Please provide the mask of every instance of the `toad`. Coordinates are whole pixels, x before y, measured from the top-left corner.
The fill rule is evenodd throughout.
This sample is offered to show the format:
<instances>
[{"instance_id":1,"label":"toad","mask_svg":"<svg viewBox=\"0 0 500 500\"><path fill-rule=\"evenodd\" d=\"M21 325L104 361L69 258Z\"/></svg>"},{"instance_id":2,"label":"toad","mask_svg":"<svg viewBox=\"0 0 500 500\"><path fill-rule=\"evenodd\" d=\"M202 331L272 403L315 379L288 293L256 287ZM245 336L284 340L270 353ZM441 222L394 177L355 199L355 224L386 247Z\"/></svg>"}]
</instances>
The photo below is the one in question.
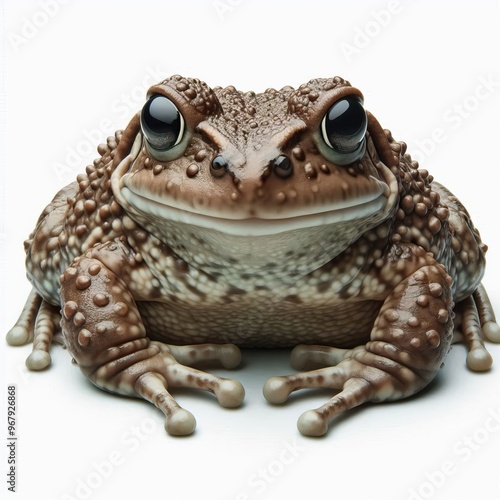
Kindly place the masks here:
<instances>
[{"instance_id":1,"label":"toad","mask_svg":"<svg viewBox=\"0 0 500 500\"><path fill-rule=\"evenodd\" d=\"M458 334L468 346L467 365L473 370L487 370L492 362L483 339L500 342L500 330L482 282L486 248L461 202L406 154L406 144L395 140L365 108L362 93L340 77L315 79L295 89L290 87L258 93L237 91L234 87L211 88L199 80L176 75L150 88L144 105L125 129L98 147L99 158L59 193L45 209L25 245L27 275L33 287L19 320L6 337L12 346L33 341L33 350L26 362L29 369L40 370L49 366L52 339L59 337L84 375L96 386L107 391L148 400L164 412L167 432L173 435L191 434L197 424L192 414L178 405L171 393L177 386L211 391L223 407L239 407L245 391L238 381L218 377L192 367L201 362L214 361L231 370L241 362L240 347L294 348L291 355L296 374L270 378L263 388L268 402L283 404L291 392L303 388L331 388L333 397L321 407L304 413L297 422L301 434L315 436L324 435L335 416L364 403L398 400L417 393L434 379Z\"/></svg>"}]
</instances>

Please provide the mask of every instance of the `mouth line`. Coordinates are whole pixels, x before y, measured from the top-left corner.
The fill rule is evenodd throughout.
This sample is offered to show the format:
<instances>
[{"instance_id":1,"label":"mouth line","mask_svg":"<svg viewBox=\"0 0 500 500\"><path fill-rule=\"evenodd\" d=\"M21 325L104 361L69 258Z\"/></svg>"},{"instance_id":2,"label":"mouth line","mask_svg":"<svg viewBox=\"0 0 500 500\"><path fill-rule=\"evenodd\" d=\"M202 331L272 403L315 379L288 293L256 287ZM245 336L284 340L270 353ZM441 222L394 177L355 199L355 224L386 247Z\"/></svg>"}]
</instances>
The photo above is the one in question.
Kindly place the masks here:
<instances>
[{"instance_id":1,"label":"mouth line","mask_svg":"<svg viewBox=\"0 0 500 500\"><path fill-rule=\"evenodd\" d=\"M143 195L130 187L124 178L126 173L139 154L142 141L142 135L138 134L128 156L123 159L117 167L111 178L113 192L119 203L126 206L151 220L155 219L195 226L235 236L268 236L291 231L341 223L347 223L376 216L383 218L389 209L392 188L381 181L378 188L367 195L352 200L335 203L321 211L309 214L291 210L289 217L259 217L242 215L238 217L236 213L231 213L232 217L226 217L222 214L205 214L181 207L176 207Z\"/></svg>"},{"instance_id":2,"label":"mouth line","mask_svg":"<svg viewBox=\"0 0 500 500\"><path fill-rule=\"evenodd\" d=\"M340 223L345 223L370 217L382 212L388 201L383 189L376 196L368 197L363 201L354 205L346 206L309 214L295 215L280 218L264 217L250 217L230 218L217 215L203 214L172 206L141 195L123 184L120 191L126 203L148 217L161 219L175 223L182 223L192 226L196 226L238 236L262 236L276 234L295 230Z\"/></svg>"}]
</instances>

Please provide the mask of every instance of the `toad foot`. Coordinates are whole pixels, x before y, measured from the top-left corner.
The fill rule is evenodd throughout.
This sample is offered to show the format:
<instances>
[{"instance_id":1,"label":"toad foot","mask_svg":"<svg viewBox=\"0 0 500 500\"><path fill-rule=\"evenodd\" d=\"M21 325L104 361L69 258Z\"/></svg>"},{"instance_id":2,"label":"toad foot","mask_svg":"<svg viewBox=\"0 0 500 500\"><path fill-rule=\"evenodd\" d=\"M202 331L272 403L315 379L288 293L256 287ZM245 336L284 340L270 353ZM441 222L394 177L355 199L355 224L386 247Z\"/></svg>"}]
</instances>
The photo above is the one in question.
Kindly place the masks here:
<instances>
[{"instance_id":1,"label":"toad foot","mask_svg":"<svg viewBox=\"0 0 500 500\"><path fill-rule=\"evenodd\" d=\"M69 267L61 277L62 327L66 345L83 373L98 387L117 394L143 398L155 404L166 416L165 430L172 435L187 435L194 431L196 424L195 418L186 410L180 407L170 393L170 388L180 387L201 389L213 393L223 407L237 407L243 402L244 389L238 381L220 378L186 365L203 361L219 361L223 366L234 368L241 359L240 350L234 345L212 345L172 346L149 339L134 300L123 279L119 278L120 259L127 258L125 247L117 244L109 244L92 250Z\"/></svg>"},{"instance_id":2,"label":"toad foot","mask_svg":"<svg viewBox=\"0 0 500 500\"><path fill-rule=\"evenodd\" d=\"M303 435L320 436L326 433L330 422L339 414L366 402L392 401L413 395L424 387L433 379L449 349L453 334L451 287L452 281L441 266L429 265L419 269L397 286L384 302L371 333L371 340L365 345L349 350L318 346L298 346L291 357L297 367L307 366L311 363L333 365L315 370L282 377L275 377L268 380L264 387L264 395L268 401L274 404L284 403L291 392L304 388L328 388L340 391L324 405L319 408L305 412L298 420L298 429Z\"/></svg>"}]
</instances>

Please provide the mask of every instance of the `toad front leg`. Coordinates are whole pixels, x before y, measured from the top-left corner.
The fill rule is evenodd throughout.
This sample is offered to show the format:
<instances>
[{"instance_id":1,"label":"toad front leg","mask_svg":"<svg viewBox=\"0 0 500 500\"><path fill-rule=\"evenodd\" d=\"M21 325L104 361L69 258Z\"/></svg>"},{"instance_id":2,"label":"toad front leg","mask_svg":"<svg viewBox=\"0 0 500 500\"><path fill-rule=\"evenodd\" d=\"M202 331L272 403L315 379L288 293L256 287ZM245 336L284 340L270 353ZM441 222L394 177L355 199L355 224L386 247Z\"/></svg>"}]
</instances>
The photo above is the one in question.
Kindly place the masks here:
<instances>
[{"instance_id":1,"label":"toad front leg","mask_svg":"<svg viewBox=\"0 0 500 500\"><path fill-rule=\"evenodd\" d=\"M295 352L295 364L299 365L309 357L316 361L321 360L330 367L284 377L275 377L268 380L264 388L264 395L269 402L278 404L284 402L292 391L302 388L316 388L323 387L341 390L329 402L317 409L308 411L301 416L298 422L299 431L304 435L317 436L325 434L329 423L338 414L366 402L376 402L396 400L412 395L422 389L434 378L450 348L453 335L453 305L451 289L452 281L440 265L424 265L401 282L385 300L371 332L370 341L365 345L350 350L330 348L321 349L304 347Z\"/></svg>"},{"instance_id":2,"label":"toad front leg","mask_svg":"<svg viewBox=\"0 0 500 500\"><path fill-rule=\"evenodd\" d=\"M66 345L82 371L95 385L105 390L122 395L141 397L151 402L164 412L166 419L165 428L171 435L186 435L193 432L196 424L193 416L178 405L169 392L169 387L187 387L200 388L214 393L222 407L237 407L243 402L244 390L239 382L220 378L197 370L185 365L201 360L217 360L230 369L239 364L241 354L236 346L227 345L172 346L149 340L131 291L126 283L127 277L123 270L135 269L142 265L137 263L125 245L119 242L112 242L94 248L68 268L61 277L62 329ZM148 269L141 269L142 277L147 277Z\"/></svg>"}]
</instances>

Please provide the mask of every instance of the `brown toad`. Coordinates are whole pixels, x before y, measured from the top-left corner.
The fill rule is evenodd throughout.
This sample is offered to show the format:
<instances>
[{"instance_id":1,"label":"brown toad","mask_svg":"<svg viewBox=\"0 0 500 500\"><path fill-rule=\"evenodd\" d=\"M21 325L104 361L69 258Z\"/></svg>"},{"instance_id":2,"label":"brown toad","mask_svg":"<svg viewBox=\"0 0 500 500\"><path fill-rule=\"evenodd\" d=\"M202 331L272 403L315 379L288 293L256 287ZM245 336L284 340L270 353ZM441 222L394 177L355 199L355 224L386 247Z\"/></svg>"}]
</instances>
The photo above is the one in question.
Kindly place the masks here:
<instances>
[{"instance_id":1,"label":"brown toad","mask_svg":"<svg viewBox=\"0 0 500 500\"><path fill-rule=\"evenodd\" d=\"M482 283L485 247L462 204L405 153L405 143L395 141L364 108L362 94L342 78L316 79L296 89L287 87L258 94L238 92L234 87L211 89L199 80L174 76L150 88L146 104L125 129L97 149L101 156L76 181L61 190L43 213L26 244L28 276L34 288L16 325L8 334L8 343L20 345L33 339L33 351L26 363L30 369L41 370L50 364L49 347L60 327L64 343L83 373L99 388L120 394L145 398L164 411L169 434L188 434L195 429L195 418L176 403L169 391L178 386L204 389L214 393L224 407L240 406L245 392L239 382L216 377L189 367L199 361L216 360L229 369L240 363L240 347L294 347L291 360L297 369L321 365L326 368L268 380L263 395L272 403L283 403L292 391L302 388L326 387L339 391L326 405L302 414L297 425L304 435L322 435L335 415L368 401L388 401L408 397L426 386L438 372L451 346L455 327L460 327L469 349L467 364L474 370L487 370L493 361L484 347L483 337L500 342L500 331Z\"/></svg>"}]
</instances>

